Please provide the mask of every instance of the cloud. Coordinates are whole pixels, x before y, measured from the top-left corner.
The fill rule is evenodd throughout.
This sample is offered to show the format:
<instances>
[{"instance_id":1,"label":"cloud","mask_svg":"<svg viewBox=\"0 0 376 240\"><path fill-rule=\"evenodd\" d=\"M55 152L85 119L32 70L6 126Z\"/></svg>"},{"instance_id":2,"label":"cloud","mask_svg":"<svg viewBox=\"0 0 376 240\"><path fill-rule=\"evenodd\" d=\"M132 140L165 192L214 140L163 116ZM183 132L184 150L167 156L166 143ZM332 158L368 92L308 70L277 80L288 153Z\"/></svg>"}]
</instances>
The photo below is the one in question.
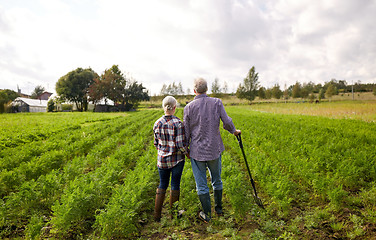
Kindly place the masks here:
<instances>
[{"instance_id":1,"label":"cloud","mask_svg":"<svg viewBox=\"0 0 376 240\"><path fill-rule=\"evenodd\" d=\"M252 66L256 67L261 85L268 87L278 84L282 87L297 82L308 82L323 83L333 78L350 81L376 82L376 68L374 60L376 56L376 31L374 27L376 7L375 1L369 0L360 2L355 0L345 1L305 1L283 0L262 1L230 0L208 1L196 0L184 1L162 0L158 1L78 0L42 0L31 2L19 0L0 4L0 52L2 57L0 61L0 88L14 88L17 83L30 93L36 85L47 84L52 91L58 78L79 67L91 67L99 74L114 64L151 90L152 94L159 93L162 84L169 84L173 82L182 82L184 89L191 88L193 79L199 76L206 78L210 84L216 78L227 83L233 92Z\"/></svg>"}]
</instances>

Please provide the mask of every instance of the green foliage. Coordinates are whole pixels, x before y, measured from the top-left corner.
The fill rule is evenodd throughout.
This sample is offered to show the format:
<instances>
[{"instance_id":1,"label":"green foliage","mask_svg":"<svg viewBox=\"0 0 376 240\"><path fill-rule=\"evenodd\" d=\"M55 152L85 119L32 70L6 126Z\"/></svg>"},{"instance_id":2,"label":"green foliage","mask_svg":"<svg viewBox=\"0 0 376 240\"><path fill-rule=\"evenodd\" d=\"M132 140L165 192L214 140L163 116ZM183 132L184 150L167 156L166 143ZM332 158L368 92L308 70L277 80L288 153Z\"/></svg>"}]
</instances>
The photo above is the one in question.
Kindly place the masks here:
<instances>
[{"instance_id":1,"label":"green foliage","mask_svg":"<svg viewBox=\"0 0 376 240\"><path fill-rule=\"evenodd\" d=\"M325 92L323 88L321 88L319 92L319 96L318 97L320 101L323 99L325 99Z\"/></svg>"},{"instance_id":2,"label":"green foliage","mask_svg":"<svg viewBox=\"0 0 376 240\"><path fill-rule=\"evenodd\" d=\"M260 87L258 91L258 95L260 99L266 99L266 94L265 93L266 89L264 87Z\"/></svg>"},{"instance_id":3,"label":"green foliage","mask_svg":"<svg viewBox=\"0 0 376 240\"><path fill-rule=\"evenodd\" d=\"M109 99L116 103L120 104L119 108L123 111L125 110L127 111L132 108L136 108L140 101L145 101L149 100L148 93L144 90L147 89L140 84L135 81L127 78L121 71L117 65L113 65L110 69L106 69L103 74L99 77L94 78L93 83L89 87L88 92L90 99L93 103L96 103L103 99L106 101Z\"/></svg>"},{"instance_id":4,"label":"green foliage","mask_svg":"<svg viewBox=\"0 0 376 240\"><path fill-rule=\"evenodd\" d=\"M292 89L292 97L295 98L303 97L301 91L302 91L302 87L300 83L298 82L296 82Z\"/></svg>"},{"instance_id":5,"label":"green foliage","mask_svg":"<svg viewBox=\"0 0 376 240\"><path fill-rule=\"evenodd\" d=\"M273 98L278 99L280 99L282 97L283 93L280 89L280 87L277 83L272 89L272 94Z\"/></svg>"},{"instance_id":6,"label":"green foliage","mask_svg":"<svg viewBox=\"0 0 376 240\"><path fill-rule=\"evenodd\" d=\"M211 91L214 97L218 97L221 93L221 89L218 78L215 78L214 82L213 82L211 87Z\"/></svg>"},{"instance_id":7,"label":"green foliage","mask_svg":"<svg viewBox=\"0 0 376 240\"><path fill-rule=\"evenodd\" d=\"M338 94L337 91L336 87L332 84L329 84L325 92L325 96L328 98L330 98L334 95Z\"/></svg>"},{"instance_id":8,"label":"green foliage","mask_svg":"<svg viewBox=\"0 0 376 240\"><path fill-rule=\"evenodd\" d=\"M249 100L250 102L254 100L256 96L258 88L259 88L258 73L256 73L254 65L248 72L248 73L245 79L244 77L243 84L240 84L237 90L236 95L238 98L245 99Z\"/></svg>"},{"instance_id":9,"label":"green foliage","mask_svg":"<svg viewBox=\"0 0 376 240\"><path fill-rule=\"evenodd\" d=\"M78 68L70 72L63 76L57 81L56 86L56 92L61 98L75 103L79 111L83 111L88 101L88 93L89 87L94 81L94 80L98 75L90 68L84 69Z\"/></svg>"},{"instance_id":10,"label":"green foliage","mask_svg":"<svg viewBox=\"0 0 376 240\"><path fill-rule=\"evenodd\" d=\"M44 92L45 92L45 88L40 85L39 85L37 86L36 86L31 95L31 98L36 99Z\"/></svg>"},{"instance_id":11,"label":"green foliage","mask_svg":"<svg viewBox=\"0 0 376 240\"><path fill-rule=\"evenodd\" d=\"M164 84L162 86L160 93L161 96L165 96L169 95L174 96L179 95L183 95L184 93L183 87L181 82L180 81L177 85L174 81L173 83L168 85Z\"/></svg>"},{"instance_id":12,"label":"green foliage","mask_svg":"<svg viewBox=\"0 0 376 240\"><path fill-rule=\"evenodd\" d=\"M47 104L47 111L49 112L53 112L55 109L55 103L53 99L50 99Z\"/></svg>"},{"instance_id":13,"label":"green foliage","mask_svg":"<svg viewBox=\"0 0 376 240\"><path fill-rule=\"evenodd\" d=\"M19 97L18 93L15 92L15 91L7 89L3 90L0 90L0 113L2 113L6 112L6 104L14 100L18 97Z\"/></svg>"}]
</instances>

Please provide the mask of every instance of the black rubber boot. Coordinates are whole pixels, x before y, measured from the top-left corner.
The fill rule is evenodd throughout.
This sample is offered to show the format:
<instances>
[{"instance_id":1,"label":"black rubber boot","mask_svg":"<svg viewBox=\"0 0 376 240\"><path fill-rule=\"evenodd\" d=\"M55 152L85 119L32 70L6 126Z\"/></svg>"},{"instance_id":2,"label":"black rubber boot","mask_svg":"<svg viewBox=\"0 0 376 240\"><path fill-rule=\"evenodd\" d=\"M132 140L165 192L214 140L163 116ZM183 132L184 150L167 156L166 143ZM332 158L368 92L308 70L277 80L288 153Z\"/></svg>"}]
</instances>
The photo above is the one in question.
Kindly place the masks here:
<instances>
[{"instance_id":1,"label":"black rubber boot","mask_svg":"<svg viewBox=\"0 0 376 240\"><path fill-rule=\"evenodd\" d=\"M220 216L223 216L222 199L222 194L223 190L214 190L215 209L216 214Z\"/></svg>"},{"instance_id":2,"label":"black rubber boot","mask_svg":"<svg viewBox=\"0 0 376 240\"><path fill-rule=\"evenodd\" d=\"M211 207L210 194L208 193L206 194L198 195L202 206L203 212L202 210L199 214L199 218L206 223L207 223L210 221L211 217Z\"/></svg>"}]
</instances>

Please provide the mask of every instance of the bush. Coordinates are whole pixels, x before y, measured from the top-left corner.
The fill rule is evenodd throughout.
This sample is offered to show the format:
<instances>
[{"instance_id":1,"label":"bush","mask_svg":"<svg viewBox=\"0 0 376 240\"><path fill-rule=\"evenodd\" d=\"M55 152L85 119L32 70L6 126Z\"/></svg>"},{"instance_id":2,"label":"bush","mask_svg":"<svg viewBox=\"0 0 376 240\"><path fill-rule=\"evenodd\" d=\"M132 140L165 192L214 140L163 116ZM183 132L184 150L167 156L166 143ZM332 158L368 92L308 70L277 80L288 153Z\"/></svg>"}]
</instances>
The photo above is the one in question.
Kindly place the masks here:
<instances>
[{"instance_id":1,"label":"bush","mask_svg":"<svg viewBox=\"0 0 376 240\"><path fill-rule=\"evenodd\" d=\"M55 104L53 100L51 99L50 99L47 104L47 111L49 112L53 112L55 108Z\"/></svg>"},{"instance_id":2,"label":"bush","mask_svg":"<svg viewBox=\"0 0 376 240\"><path fill-rule=\"evenodd\" d=\"M73 109L73 105L71 104L62 104L62 111L72 111Z\"/></svg>"}]
</instances>

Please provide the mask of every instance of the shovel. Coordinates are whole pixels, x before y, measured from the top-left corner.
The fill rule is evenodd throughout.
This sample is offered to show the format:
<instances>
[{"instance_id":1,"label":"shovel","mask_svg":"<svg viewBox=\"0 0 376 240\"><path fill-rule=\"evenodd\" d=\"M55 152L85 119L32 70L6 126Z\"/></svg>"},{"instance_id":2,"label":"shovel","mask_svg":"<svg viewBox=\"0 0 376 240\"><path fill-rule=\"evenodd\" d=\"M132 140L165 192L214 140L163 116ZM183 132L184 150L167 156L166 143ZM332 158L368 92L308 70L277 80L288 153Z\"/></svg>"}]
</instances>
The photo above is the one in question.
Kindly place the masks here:
<instances>
[{"instance_id":1,"label":"shovel","mask_svg":"<svg viewBox=\"0 0 376 240\"><path fill-rule=\"evenodd\" d=\"M255 186L255 184L250 171L249 167L244 150L241 137L241 134L240 134L236 136L236 137L239 143L240 149L241 147L242 152L245 162L248 171L249 177L250 175L250 179L254 192L254 196L253 196L255 201L257 205L263 209L265 209L263 204L260 198L258 197L257 192Z\"/></svg>"}]
</instances>

